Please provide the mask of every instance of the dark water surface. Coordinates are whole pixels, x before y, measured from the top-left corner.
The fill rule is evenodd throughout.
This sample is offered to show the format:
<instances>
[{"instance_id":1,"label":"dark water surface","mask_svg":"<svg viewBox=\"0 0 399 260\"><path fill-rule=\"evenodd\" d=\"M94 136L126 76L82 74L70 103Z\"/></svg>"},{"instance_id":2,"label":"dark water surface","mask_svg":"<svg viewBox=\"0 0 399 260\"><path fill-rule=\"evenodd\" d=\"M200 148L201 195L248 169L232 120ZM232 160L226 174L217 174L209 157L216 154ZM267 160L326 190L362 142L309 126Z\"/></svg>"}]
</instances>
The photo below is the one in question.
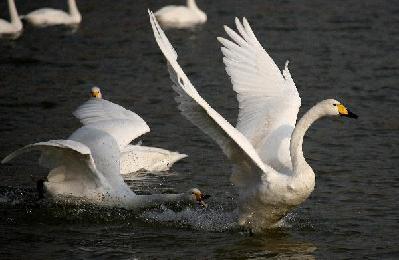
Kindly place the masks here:
<instances>
[{"instance_id":1,"label":"dark water surface","mask_svg":"<svg viewBox=\"0 0 399 260\"><path fill-rule=\"evenodd\" d=\"M83 15L83 22L76 34L62 28L37 29L26 27L22 36L16 41L0 40L0 158L26 144L44 140L65 138L80 125L70 112L87 99L89 88L94 84L101 87L106 98L138 113L148 122L153 131L143 138L144 144L185 152L190 156L178 164L164 177L151 176L145 179L129 181L133 190L140 192L180 192L195 186L213 195L208 210L184 209L175 212L167 208L137 213L120 210L95 209L90 207L57 205L47 202L36 203L33 179L46 175L46 170L37 167L37 154L26 155L0 168L0 258L69 258L122 259L131 258L230 259L264 258L325 259L399 259L399 254L399 83L399 5L397 1L358 0L338 1L290 1L237 0L227 1L204 0L197 3L208 12L209 23L193 30L168 30L167 34L179 53L181 64L203 97L230 122L236 123L237 103L222 63L217 36L224 35L222 24L232 25L234 16L246 16L261 42L282 69L285 59L291 60L290 69L302 98L301 115L319 100L326 98L337 98L361 116L358 120L324 119L312 126L304 142L305 155L316 173L316 187L308 201L287 217L285 227L251 237L236 227L234 211L236 192L228 180L231 164L211 140L179 114L164 61L154 41L146 12L147 8L157 9L168 1L122 0L85 0L77 2ZM21 14L44 5L64 8L64 1L38 1L16 0ZM8 17L5 0L0 5L0 17Z\"/></svg>"}]
</instances>

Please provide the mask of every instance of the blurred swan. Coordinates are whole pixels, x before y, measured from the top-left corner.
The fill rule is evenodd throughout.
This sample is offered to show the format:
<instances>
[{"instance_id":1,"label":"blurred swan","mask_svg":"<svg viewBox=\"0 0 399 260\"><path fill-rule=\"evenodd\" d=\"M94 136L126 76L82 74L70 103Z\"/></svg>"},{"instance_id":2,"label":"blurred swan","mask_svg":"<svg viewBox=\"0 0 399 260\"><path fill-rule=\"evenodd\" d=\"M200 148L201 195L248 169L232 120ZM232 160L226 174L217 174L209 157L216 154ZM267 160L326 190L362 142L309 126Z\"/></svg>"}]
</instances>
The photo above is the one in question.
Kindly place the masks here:
<instances>
[{"instance_id":1,"label":"blurred swan","mask_svg":"<svg viewBox=\"0 0 399 260\"><path fill-rule=\"evenodd\" d=\"M147 207L167 202L196 202L204 205L202 193L197 189L192 189L188 192L179 194L136 195L124 181L120 173L120 154L132 140L149 131L147 124L136 114L106 100L93 98L79 107L74 113L85 125L78 129L66 140L52 140L28 145L12 153L2 160L3 164L23 153L39 149L41 153L39 165L50 169L47 180L42 183L45 189L55 200L68 201L75 199L102 206L121 207L132 209L142 207ZM41 186L38 182L39 192L41 191Z\"/></svg>"},{"instance_id":2,"label":"blurred swan","mask_svg":"<svg viewBox=\"0 0 399 260\"><path fill-rule=\"evenodd\" d=\"M8 0L9 13L10 15L11 22L5 21L7 20L0 19L0 35L3 35L18 36L21 34L23 27L22 23L19 17L14 0Z\"/></svg>"},{"instance_id":3,"label":"blurred swan","mask_svg":"<svg viewBox=\"0 0 399 260\"><path fill-rule=\"evenodd\" d=\"M187 155L176 152L169 151L161 148L144 146L140 144L133 145L128 143L121 151L120 165L121 167L121 174L124 175L137 172L138 171L159 172L168 170L172 167L174 163L182 159L187 157ZM100 88L94 86L91 90L91 96L96 99L102 99L102 94ZM108 101L103 103L103 109L107 112L109 111L111 114L115 104ZM73 114L78 118L80 118L79 109ZM85 119L80 121L84 124L86 123ZM150 129L147 124L148 133ZM141 119L143 122L145 120Z\"/></svg>"},{"instance_id":4,"label":"blurred swan","mask_svg":"<svg viewBox=\"0 0 399 260\"><path fill-rule=\"evenodd\" d=\"M81 23L82 17L79 11L75 0L68 0L68 7L69 11L67 12L61 10L50 8L44 8L33 11L21 17L23 19L35 26L40 27L50 26L57 25L77 25Z\"/></svg>"},{"instance_id":5,"label":"blurred swan","mask_svg":"<svg viewBox=\"0 0 399 260\"><path fill-rule=\"evenodd\" d=\"M177 62L177 54L151 12L150 17L155 37L159 46L167 60L171 78L174 83L174 88L179 95L177 99L182 114L203 131L215 140L224 152L235 164L230 180L239 188L239 224L256 231L273 226L293 208L305 201L314 189L315 181L315 174L304 158L302 150L303 138L307 130L314 121L325 116L333 116L358 117L339 102L333 99L323 100L314 106L296 123L297 114L301 103L299 95L286 63L285 69L281 72L267 53L259 43L246 19L242 22L235 20L238 33L228 27L224 27L231 40L217 38L223 45L222 50L227 72L231 79L239 104L239 112L236 129L211 107L198 93Z\"/></svg>"},{"instance_id":6,"label":"blurred swan","mask_svg":"<svg viewBox=\"0 0 399 260\"><path fill-rule=\"evenodd\" d=\"M192 27L196 25L205 23L207 20L207 15L203 11L199 9L195 1L196 0L187 0L187 6L178 6L172 5L164 7L155 12L155 15L162 26L167 27L183 28Z\"/></svg>"}]
</instances>

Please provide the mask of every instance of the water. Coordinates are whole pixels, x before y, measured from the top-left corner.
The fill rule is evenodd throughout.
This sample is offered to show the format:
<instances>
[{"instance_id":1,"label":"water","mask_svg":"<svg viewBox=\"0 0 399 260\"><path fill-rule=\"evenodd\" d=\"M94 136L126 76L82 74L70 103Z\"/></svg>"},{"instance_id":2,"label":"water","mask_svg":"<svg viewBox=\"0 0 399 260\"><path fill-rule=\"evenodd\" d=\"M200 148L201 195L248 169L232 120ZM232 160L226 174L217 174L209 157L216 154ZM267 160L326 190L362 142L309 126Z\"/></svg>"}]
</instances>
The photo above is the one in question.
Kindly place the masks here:
<instances>
[{"instance_id":1,"label":"water","mask_svg":"<svg viewBox=\"0 0 399 260\"><path fill-rule=\"evenodd\" d=\"M252 236L235 225L235 190L228 181L231 165L216 145L204 134L179 114L163 59L153 39L146 12L148 7L154 10L163 5L166 1L87 0L78 2L84 19L76 34L62 28L35 29L28 26L17 41L0 40L0 158L26 144L44 140L64 138L80 125L70 113L86 99L90 87L95 84L101 87L106 98L138 113L149 123L152 132L144 137L143 143L189 154L166 175L130 180L129 184L136 192L177 192L197 187L212 195L208 210L187 208L173 209L163 207L138 213L122 210L98 209L87 206L68 206L35 201L34 184L31 179L46 175L46 171L37 166L37 155L26 155L10 164L0 166L0 258L123 258L145 258L244 259L248 258L343 259L397 259L399 255L398 169L399 111L399 58L399 5L394 1L276 1L198 1L207 12L209 20L205 26L191 30L168 30L167 34L179 53L181 64L203 97L233 124L237 114L237 103L222 64L216 36L224 35L221 24L232 25L234 16L247 16L260 40L281 68L287 58L291 60L290 69L302 98L301 115L319 100L332 97L340 100L361 117L357 120L341 119L325 119L313 125L304 141L305 155L316 173L316 187L309 200L287 217L283 226L265 233ZM17 0L21 14L46 4L64 9L63 1L35 1ZM1 17L7 16L5 2L0 2Z\"/></svg>"}]
</instances>

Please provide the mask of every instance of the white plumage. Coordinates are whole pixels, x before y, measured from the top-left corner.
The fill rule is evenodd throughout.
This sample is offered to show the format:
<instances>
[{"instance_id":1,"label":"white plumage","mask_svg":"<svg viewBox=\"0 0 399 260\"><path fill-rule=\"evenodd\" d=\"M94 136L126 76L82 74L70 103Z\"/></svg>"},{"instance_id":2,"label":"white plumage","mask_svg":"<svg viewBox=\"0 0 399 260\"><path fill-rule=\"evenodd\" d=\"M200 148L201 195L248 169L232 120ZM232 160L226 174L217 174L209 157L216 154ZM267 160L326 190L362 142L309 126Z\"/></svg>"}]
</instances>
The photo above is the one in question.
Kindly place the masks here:
<instances>
[{"instance_id":1,"label":"white plumage","mask_svg":"<svg viewBox=\"0 0 399 260\"><path fill-rule=\"evenodd\" d=\"M42 8L31 12L20 17L25 20L34 26L41 27L59 25L64 25L73 26L77 25L81 23L82 17L79 11L75 0L68 0L68 12L61 10L50 8Z\"/></svg>"},{"instance_id":2,"label":"white plumage","mask_svg":"<svg viewBox=\"0 0 399 260\"><path fill-rule=\"evenodd\" d=\"M23 27L22 23L20 19L15 5L15 1L13 0L8 0L8 4L10 17L11 22L5 21L7 20L0 19L0 36L4 35L8 35L12 36L16 38L17 37L21 34Z\"/></svg>"},{"instance_id":3,"label":"white plumage","mask_svg":"<svg viewBox=\"0 0 399 260\"><path fill-rule=\"evenodd\" d=\"M182 154L164 149L160 148L140 145L127 145L123 150L121 154L121 174L124 175L137 172L143 170L149 172L160 172L169 170L175 162L187 157L187 154Z\"/></svg>"},{"instance_id":4,"label":"white plumage","mask_svg":"<svg viewBox=\"0 0 399 260\"><path fill-rule=\"evenodd\" d=\"M174 88L179 95L176 99L182 114L218 143L222 150L235 164L231 178L232 182L239 188L239 196L240 224L249 227L254 231L269 227L276 223L294 207L306 200L314 188L315 176L312 169L306 162L303 156L302 147L303 137L306 131L315 120L324 116L334 116L341 115L351 117L357 117L337 101L332 99L324 100L310 109L295 126L297 115L300 105L300 97L286 65L282 73L259 43L245 17L242 23L236 18L236 25L238 33L227 27L224 28L231 39L217 38L223 45L222 49L226 70L230 77L239 103L239 114L237 122L237 128L235 128L213 109L209 105L198 93L178 64L176 52L159 26L153 14L149 11L152 26L156 40L168 62L169 73L174 84Z\"/></svg>"},{"instance_id":5,"label":"white plumage","mask_svg":"<svg viewBox=\"0 0 399 260\"><path fill-rule=\"evenodd\" d=\"M173 5L164 7L155 12L155 15L160 23L165 27L184 28L192 27L196 25L205 23L207 20L207 15L203 11L199 9L195 1L196 0L187 0L187 6L177 6Z\"/></svg>"},{"instance_id":6,"label":"white plumage","mask_svg":"<svg viewBox=\"0 0 399 260\"><path fill-rule=\"evenodd\" d=\"M188 156L187 155L174 152L159 148L139 145L130 145L130 141L150 131L150 129L146 122L138 115L124 108L109 101L102 99L102 95L101 90L97 87L93 87L91 93L95 98L91 99L82 105L74 112L74 116L79 119L83 125L91 124L99 128L109 128L108 124L104 125L102 122L112 119L118 118L118 120L114 120L114 125L111 133L116 136L120 142L119 147L121 151L120 166L121 164L121 174L127 174L134 173L141 170L152 172L168 171L174 163ZM130 128L134 131L127 133L124 130L125 126ZM126 119L131 119L127 122L119 119ZM120 127L114 127L117 123Z\"/></svg>"},{"instance_id":7,"label":"white plumage","mask_svg":"<svg viewBox=\"0 0 399 260\"><path fill-rule=\"evenodd\" d=\"M34 150L41 150L40 165L50 169L45 186L48 193L58 200L63 200L72 198L104 206L113 206L129 208L145 207L164 202L188 201L196 201L202 203L201 194L197 189L181 194L137 195L126 185L120 173L121 152L127 149L129 143L134 139L149 131L147 124L136 114L106 100L93 98L86 102L75 111L74 115L85 125L78 129L66 140L52 140L28 145L14 152L3 159L2 163L6 163L20 154Z\"/></svg>"}]
</instances>

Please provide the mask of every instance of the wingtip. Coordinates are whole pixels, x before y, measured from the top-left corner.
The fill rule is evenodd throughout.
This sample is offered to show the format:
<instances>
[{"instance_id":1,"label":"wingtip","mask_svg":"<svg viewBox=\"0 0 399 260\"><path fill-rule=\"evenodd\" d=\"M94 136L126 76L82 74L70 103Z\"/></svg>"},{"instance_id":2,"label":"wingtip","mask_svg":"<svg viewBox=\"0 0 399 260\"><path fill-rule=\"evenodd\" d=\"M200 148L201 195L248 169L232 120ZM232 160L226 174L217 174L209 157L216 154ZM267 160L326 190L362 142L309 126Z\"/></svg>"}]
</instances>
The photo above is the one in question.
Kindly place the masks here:
<instances>
[{"instance_id":1,"label":"wingtip","mask_svg":"<svg viewBox=\"0 0 399 260\"><path fill-rule=\"evenodd\" d=\"M243 24L245 29L247 30L251 30L251 27L246 17L243 17Z\"/></svg>"},{"instance_id":2,"label":"wingtip","mask_svg":"<svg viewBox=\"0 0 399 260\"><path fill-rule=\"evenodd\" d=\"M175 162L183 159L188 157L188 155L187 154L183 154L176 152L177 153L176 156L175 160L176 158Z\"/></svg>"},{"instance_id":3,"label":"wingtip","mask_svg":"<svg viewBox=\"0 0 399 260\"><path fill-rule=\"evenodd\" d=\"M241 26L241 22L239 18L237 17L235 17L235 23L237 28L239 28Z\"/></svg>"},{"instance_id":4,"label":"wingtip","mask_svg":"<svg viewBox=\"0 0 399 260\"><path fill-rule=\"evenodd\" d=\"M13 156L12 158L12 154L9 155L2 159L1 164L5 164L12 160Z\"/></svg>"},{"instance_id":5,"label":"wingtip","mask_svg":"<svg viewBox=\"0 0 399 260\"><path fill-rule=\"evenodd\" d=\"M155 16L153 12L149 9L147 9L151 22L153 20L155 20Z\"/></svg>"}]
</instances>

